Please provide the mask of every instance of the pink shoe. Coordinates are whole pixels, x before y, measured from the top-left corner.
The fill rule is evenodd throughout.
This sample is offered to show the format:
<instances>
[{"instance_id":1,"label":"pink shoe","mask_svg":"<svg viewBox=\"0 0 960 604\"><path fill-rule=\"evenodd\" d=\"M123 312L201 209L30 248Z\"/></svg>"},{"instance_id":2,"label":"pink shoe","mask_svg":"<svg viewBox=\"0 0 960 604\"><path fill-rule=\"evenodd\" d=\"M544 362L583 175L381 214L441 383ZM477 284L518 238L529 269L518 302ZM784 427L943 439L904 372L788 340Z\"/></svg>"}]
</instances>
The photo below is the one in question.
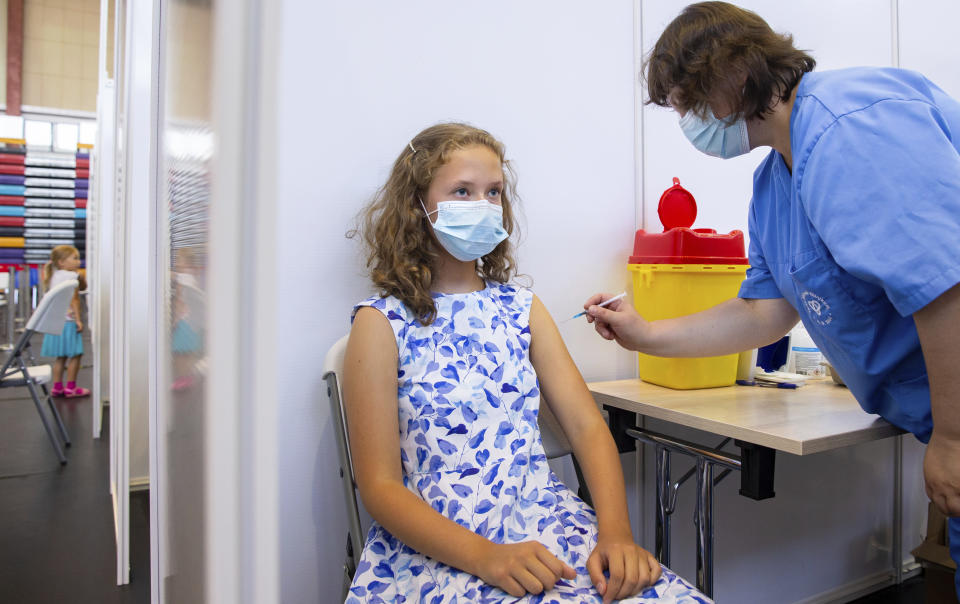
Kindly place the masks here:
<instances>
[{"instance_id":1,"label":"pink shoe","mask_svg":"<svg viewBox=\"0 0 960 604\"><path fill-rule=\"evenodd\" d=\"M187 389L193 386L196 380L191 376L187 375L179 378L173 382L171 386L171 390L176 391Z\"/></svg>"},{"instance_id":2,"label":"pink shoe","mask_svg":"<svg viewBox=\"0 0 960 604\"><path fill-rule=\"evenodd\" d=\"M59 388L55 388L57 387L52 388L50 394L53 397L61 397L65 396L65 390L62 386Z\"/></svg>"},{"instance_id":3,"label":"pink shoe","mask_svg":"<svg viewBox=\"0 0 960 604\"><path fill-rule=\"evenodd\" d=\"M81 387L77 387L73 389L64 389L63 396L67 398L73 398L84 397L90 395L90 390Z\"/></svg>"}]
</instances>

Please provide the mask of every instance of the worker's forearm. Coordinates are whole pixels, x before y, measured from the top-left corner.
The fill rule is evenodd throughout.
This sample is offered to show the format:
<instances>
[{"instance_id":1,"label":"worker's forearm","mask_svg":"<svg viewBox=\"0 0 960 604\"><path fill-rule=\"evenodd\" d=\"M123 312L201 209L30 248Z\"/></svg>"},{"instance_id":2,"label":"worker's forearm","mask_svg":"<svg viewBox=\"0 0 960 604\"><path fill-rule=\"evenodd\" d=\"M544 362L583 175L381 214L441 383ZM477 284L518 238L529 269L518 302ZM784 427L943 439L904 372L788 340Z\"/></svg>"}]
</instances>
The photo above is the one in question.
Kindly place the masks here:
<instances>
[{"instance_id":1,"label":"worker's forearm","mask_svg":"<svg viewBox=\"0 0 960 604\"><path fill-rule=\"evenodd\" d=\"M474 566L483 549L491 544L489 540L467 529L439 513L428 504L398 482L390 481L368 486L369 493L362 497L365 507L374 519L405 544L420 553L472 574L478 574L478 569Z\"/></svg>"},{"instance_id":2,"label":"worker's forearm","mask_svg":"<svg viewBox=\"0 0 960 604\"><path fill-rule=\"evenodd\" d=\"M731 354L770 344L786 334L799 320L796 312L784 299L762 300L734 298L704 311L681 317L656 321L650 323L650 336L646 346L642 346L638 351L665 357L701 357Z\"/></svg>"},{"instance_id":3,"label":"worker's forearm","mask_svg":"<svg viewBox=\"0 0 960 604\"><path fill-rule=\"evenodd\" d=\"M960 373L956 369L960 360L960 284L949 290L914 315L930 385L931 407L934 431L940 436L960 440Z\"/></svg>"},{"instance_id":4,"label":"worker's forearm","mask_svg":"<svg viewBox=\"0 0 960 604\"><path fill-rule=\"evenodd\" d=\"M960 440L960 374L955 370L956 364L951 365L946 359L933 359L927 366L931 392L931 409L934 431L942 436ZM955 352L953 363L960 361L960 354ZM954 347L958 345L955 340Z\"/></svg>"}]
</instances>

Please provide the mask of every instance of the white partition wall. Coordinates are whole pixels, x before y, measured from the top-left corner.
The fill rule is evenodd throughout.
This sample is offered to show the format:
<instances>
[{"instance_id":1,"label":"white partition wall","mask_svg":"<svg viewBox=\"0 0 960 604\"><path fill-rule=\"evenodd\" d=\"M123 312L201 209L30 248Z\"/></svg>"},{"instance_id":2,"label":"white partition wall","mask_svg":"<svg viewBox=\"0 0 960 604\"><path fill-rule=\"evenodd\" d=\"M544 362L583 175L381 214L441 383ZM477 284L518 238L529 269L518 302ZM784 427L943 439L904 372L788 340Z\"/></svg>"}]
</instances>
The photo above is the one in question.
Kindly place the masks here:
<instances>
[{"instance_id":1,"label":"white partition wall","mask_svg":"<svg viewBox=\"0 0 960 604\"><path fill-rule=\"evenodd\" d=\"M442 120L463 120L489 130L504 142L518 175L523 219L518 261L521 271L532 278L534 290L555 316L573 315L592 292L622 290L627 284L626 264L636 219L634 30L634 3L557 1L458 3L437 0L412 3L378 3L375 9L358 3L284 2L278 77L277 240L278 347L286 357L278 370L278 406L280 410L281 601L333 601L339 592L345 540L343 505L338 483L335 442L319 368L327 348L348 331L351 306L372 292L363 272L358 243L344 237L358 211L384 181L395 157L420 129ZM589 379L634 375L633 356L595 336L585 323L568 323L561 329L574 358ZM628 455L625 466L632 471L633 457Z\"/></svg>"},{"instance_id":2,"label":"white partition wall","mask_svg":"<svg viewBox=\"0 0 960 604\"><path fill-rule=\"evenodd\" d=\"M117 538L117 582L124 585L129 579L129 492L132 485L147 486L149 479L148 436L151 364L149 322L157 298L152 271L152 214L155 203L156 134L158 5L152 2L126 2L121 0L117 2L116 28L118 41L115 133L116 187L112 219L101 224L100 229L112 229L112 246L109 314L111 481Z\"/></svg>"},{"instance_id":3,"label":"white partition wall","mask_svg":"<svg viewBox=\"0 0 960 604\"><path fill-rule=\"evenodd\" d=\"M127 101L125 92L128 78L125 67L129 53L126 47L126 0L116 2L115 24L117 45L115 68L117 83L115 90L115 163L116 177L114 181L115 203L112 219L100 226L111 230L109 237L113 245L110 261L109 340L109 390L107 395L110 401L110 471L116 538L117 584L126 584L129 580L129 451L128 441L129 431L123 384L124 365L123 328L125 321L123 285L124 270L122 246L125 240L124 219L126 212L124 191L127 165L125 151L128 147L126 115Z\"/></svg>"},{"instance_id":4,"label":"white partition wall","mask_svg":"<svg viewBox=\"0 0 960 604\"><path fill-rule=\"evenodd\" d=\"M113 219L115 192L115 82L111 79L107 79L104 70L98 94L98 122L101 126L98 130L93 165L96 172L93 182L95 192L94 201L88 208L88 266L90 288L89 307L93 353L93 381L92 388L93 436L98 439L101 435L104 402L109 398L110 360L110 287L112 282L113 238Z\"/></svg>"},{"instance_id":5,"label":"white partition wall","mask_svg":"<svg viewBox=\"0 0 960 604\"><path fill-rule=\"evenodd\" d=\"M920 71L955 98L960 98L960 48L954 43L946 43L956 38L956 26L960 21L960 2L945 0L892 0L898 14L898 43L897 54L900 67Z\"/></svg>"},{"instance_id":6,"label":"white partition wall","mask_svg":"<svg viewBox=\"0 0 960 604\"><path fill-rule=\"evenodd\" d=\"M211 122L211 85L214 7L212 3L189 0L161 1L159 142L158 146L155 263L158 300L151 326L156 376L151 418L151 485L152 489L153 603L206 602L210 564L205 536L209 518L220 515L206 511L208 477L216 474L207 470L207 427L218 428L216 417L207 423L208 399L206 394L208 281L209 235L208 214L215 143ZM228 407L226 427L233 428L232 415L240 412L231 396L223 392L223 406Z\"/></svg>"},{"instance_id":7,"label":"white partition wall","mask_svg":"<svg viewBox=\"0 0 960 604\"><path fill-rule=\"evenodd\" d=\"M206 602L213 604L239 604L281 601L279 579L283 541L277 534L281 519L277 506L286 493L279 487L285 467L278 463L279 443L289 426L309 420L286 409L283 404L284 386L278 380L278 371L290 355L278 325L290 312L277 296L276 275L282 268L277 259L280 236L275 227L275 212L281 203L274 177L277 169L276 123L278 119L276 73L285 58L279 51L279 15L289 8L284 4L247 0L212 5L213 45L211 112L215 148L211 163L211 197L209 215L209 254L207 290L208 378L206 386L204 512L207 516L206 530Z\"/></svg>"}]
</instances>

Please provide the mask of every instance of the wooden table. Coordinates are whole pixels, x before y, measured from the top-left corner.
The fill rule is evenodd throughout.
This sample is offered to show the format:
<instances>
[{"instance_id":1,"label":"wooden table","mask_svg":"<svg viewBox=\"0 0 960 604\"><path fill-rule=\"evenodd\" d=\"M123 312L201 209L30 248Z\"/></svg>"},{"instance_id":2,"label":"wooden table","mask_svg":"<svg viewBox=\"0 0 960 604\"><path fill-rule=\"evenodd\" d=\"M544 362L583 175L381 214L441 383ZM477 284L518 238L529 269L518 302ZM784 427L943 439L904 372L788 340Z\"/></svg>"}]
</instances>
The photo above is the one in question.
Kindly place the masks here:
<instances>
[{"instance_id":1,"label":"wooden table","mask_svg":"<svg viewBox=\"0 0 960 604\"><path fill-rule=\"evenodd\" d=\"M675 483L670 483L670 454L679 453L693 457L696 462L697 587L707 595L713 596L713 485L729 471L741 471L741 495L757 499L773 497L773 480L776 451L805 455L895 436L903 432L879 417L865 413L848 390L828 380L812 380L797 390L741 386L694 390L674 390L631 379L588 383L595 400L608 411L612 433L620 451L633 450L636 439L654 445L656 454L656 556L661 563L669 566L670 552L669 518L675 504L676 490L692 471ZM674 438L635 426L634 413L734 439L742 454L738 456L711 447ZM724 474L714 480L715 467L723 468ZM901 529L896 521L895 532Z\"/></svg>"},{"instance_id":2,"label":"wooden table","mask_svg":"<svg viewBox=\"0 0 960 604\"><path fill-rule=\"evenodd\" d=\"M848 390L828 380L813 380L797 390L741 386L696 390L675 390L646 383L638 379L594 382L587 385L598 403L618 409L748 442L797 455L805 455L894 436L902 431L876 416L865 413Z\"/></svg>"}]
</instances>

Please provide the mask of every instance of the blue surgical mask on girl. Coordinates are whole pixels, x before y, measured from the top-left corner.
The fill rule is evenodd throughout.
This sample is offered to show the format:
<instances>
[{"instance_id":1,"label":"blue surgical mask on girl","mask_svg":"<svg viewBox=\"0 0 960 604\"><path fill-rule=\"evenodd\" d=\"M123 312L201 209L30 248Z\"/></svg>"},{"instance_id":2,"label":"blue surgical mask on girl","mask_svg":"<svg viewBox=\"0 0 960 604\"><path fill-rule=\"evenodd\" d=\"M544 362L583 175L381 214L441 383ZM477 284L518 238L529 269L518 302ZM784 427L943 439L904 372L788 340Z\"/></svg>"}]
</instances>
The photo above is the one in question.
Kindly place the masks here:
<instances>
[{"instance_id":1,"label":"blue surgical mask on girl","mask_svg":"<svg viewBox=\"0 0 960 604\"><path fill-rule=\"evenodd\" d=\"M432 226L439 242L452 256L462 261L475 260L493 251L497 245L508 237L509 233L503 228L502 207L484 200L472 201L440 201L435 212L427 212L425 205L419 200L429 221L430 214L437 213L437 218Z\"/></svg>"},{"instance_id":2,"label":"blue surgical mask on girl","mask_svg":"<svg viewBox=\"0 0 960 604\"><path fill-rule=\"evenodd\" d=\"M696 148L702 152L712 156L727 159L748 153L750 149L745 119L742 117L731 123L716 117L711 110L709 116L704 119L697 117L693 111L687 111L684 116L680 118L680 126L685 135Z\"/></svg>"}]
</instances>

